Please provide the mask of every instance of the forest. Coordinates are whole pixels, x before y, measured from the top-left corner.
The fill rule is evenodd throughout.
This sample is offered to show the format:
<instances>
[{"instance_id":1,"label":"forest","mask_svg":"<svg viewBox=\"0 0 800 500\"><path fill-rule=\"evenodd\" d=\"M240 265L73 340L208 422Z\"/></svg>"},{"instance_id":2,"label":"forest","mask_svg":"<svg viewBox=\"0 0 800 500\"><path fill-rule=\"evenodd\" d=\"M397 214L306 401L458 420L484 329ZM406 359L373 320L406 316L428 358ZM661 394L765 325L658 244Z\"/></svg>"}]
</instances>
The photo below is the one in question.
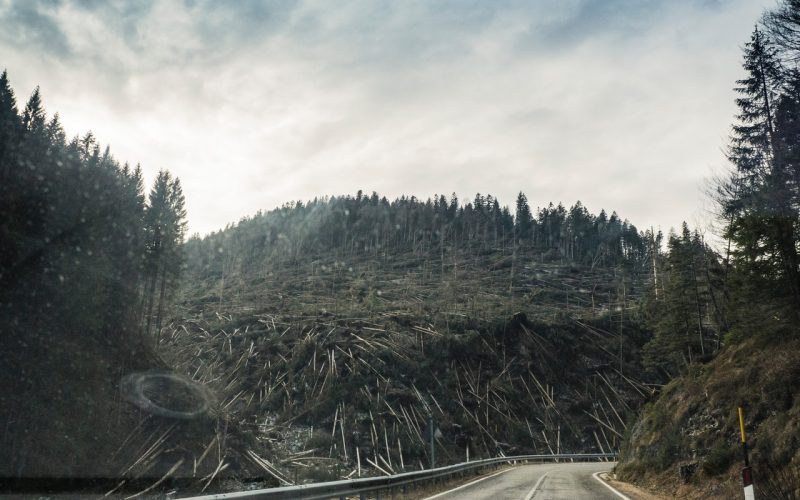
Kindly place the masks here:
<instances>
[{"instance_id":1,"label":"forest","mask_svg":"<svg viewBox=\"0 0 800 500\"><path fill-rule=\"evenodd\" d=\"M15 317L10 326L24 319L58 318L62 321L74 321L74 325L62 325L64 330L88 333L116 331L122 342L147 336L159 328L168 294L174 290L181 268L186 212L180 180L172 177L168 171L160 172L149 194L145 196L141 166L122 165L113 158L108 147L102 149L91 132L68 140L56 114L47 119L39 90L35 89L20 114L6 71L0 77L0 166L1 209L3 214L0 260L4 313ZM68 295L60 292L66 287L75 292Z\"/></svg>"},{"instance_id":2,"label":"forest","mask_svg":"<svg viewBox=\"0 0 800 500\"><path fill-rule=\"evenodd\" d=\"M133 421L140 420L120 405L119 380L130 371L164 367L153 355L154 342L180 278L186 215L180 181L163 170L146 197L141 168L119 163L90 133L68 139L56 114L47 118L38 87L20 109L5 70L0 79L0 327L4 344L0 352L0 419L4 426L0 456L0 475L4 478L70 478L117 477L127 457L110 449L119 445L117 436ZM98 463L94 458L98 452L114 458ZM72 456L75 460L65 463L63 456Z\"/></svg>"},{"instance_id":3,"label":"forest","mask_svg":"<svg viewBox=\"0 0 800 500\"><path fill-rule=\"evenodd\" d=\"M301 255L328 253L344 257L357 255L378 256L394 253L412 252L421 255L444 255L452 251L470 255L496 251L503 255L512 255L518 250L543 254L543 258L593 267L623 265L636 268L645 262L655 243L652 233L640 234L634 226L613 212L610 216L603 210L594 216L579 201L567 211L562 204L547 206L532 213L526 196L521 191L516 199L515 216L493 196L477 194L472 202L460 203L455 192L449 199L442 195L422 201L413 196L390 201L374 192L368 197L360 191L354 196L334 197L289 203L271 211L240 220L238 224L200 239L196 236L187 241L187 253L192 259L214 254L198 247L202 245L228 248L236 257L219 256L217 261L192 261L192 267L208 268L209 272L221 273L221 258L236 259L245 271L268 259L291 259Z\"/></svg>"}]
</instances>

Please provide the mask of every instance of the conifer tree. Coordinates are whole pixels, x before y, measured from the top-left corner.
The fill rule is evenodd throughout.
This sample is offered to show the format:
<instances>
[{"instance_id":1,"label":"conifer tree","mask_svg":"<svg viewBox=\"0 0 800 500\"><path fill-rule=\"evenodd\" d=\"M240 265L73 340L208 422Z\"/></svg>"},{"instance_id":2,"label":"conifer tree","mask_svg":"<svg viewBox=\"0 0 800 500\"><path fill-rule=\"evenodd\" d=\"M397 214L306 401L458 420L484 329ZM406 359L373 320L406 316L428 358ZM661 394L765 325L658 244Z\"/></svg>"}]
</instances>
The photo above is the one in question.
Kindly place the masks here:
<instances>
[{"instance_id":1,"label":"conifer tree","mask_svg":"<svg viewBox=\"0 0 800 500\"><path fill-rule=\"evenodd\" d=\"M186 230L186 217L185 200L179 178L175 178L169 186L168 211L167 224L165 228L163 262L160 276L161 286L156 319L156 332L160 332L168 290L176 288L184 262L182 246Z\"/></svg>"},{"instance_id":2,"label":"conifer tree","mask_svg":"<svg viewBox=\"0 0 800 500\"><path fill-rule=\"evenodd\" d=\"M533 237L533 217L526 197L524 193L520 191L517 198L516 203L515 228L516 238L515 245L522 241L526 242Z\"/></svg>"},{"instance_id":3,"label":"conifer tree","mask_svg":"<svg viewBox=\"0 0 800 500\"><path fill-rule=\"evenodd\" d=\"M730 179L719 191L724 216L727 222L726 235L734 245L733 254L739 270L755 279L780 282L796 311L800 311L800 261L797 254L797 206L795 192L795 169L792 163L794 152L792 92L783 91L784 75L775 49L765 35L756 28L750 41L745 47L743 67L747 77L738 81L736 91L741 95L736 101L739 111L728 151L728 156L734 168Z\"/></svg>"},{"instance_id":4,"label":"conifer tree","mask_svg":"<svg viewBox=\"0 0 800 500\"><path fill-rule=\"evenodd\" d=\"M797 61L800 57L800 0L780 0L776 8L772 9L765 14L764 19L766 25L773 40L786 60Z\"/></svg>"},{"instance_id":5,"label":"conifer tree","mask_svg":"<svg viewBox=\"0 0 800 500\"><path fill-rule=\"evenodd\" d=\"M660 285L651 289L646 311L654 331L654 338L646 345L645 355L650 365L662 369L669 377L678 374L697 356L705 355L709 350L707 343L709 318L714 315L712 284L705 270L711 252L705 245L697 232L692 233L684 221L679 235L671 231L668 240L668 253L664 258L663 266L658 269Z\"/></svg>"},{"instance_id":6,"label":"conifer tree","mask_svg":"<svg viewBox=\"0 0 800 500\"><path fill-rule=\"evenodd\" d=\"M149 194L148 203L145 214L145 228L147 240L147 247L145 270L145 293L144 298L145 302L144 335L150 336L153 309L158 281L164 262L165 249L168 245L167 241L167 233L169 222L169 202L171 178L170 173L162 170L159 173Z\"/></svg>"},{"instance_id":7,"label":"conifer tree","mask_svg":"<svg viewBox=\"0 0 800 500\"><path fill-rule=\"evenodd\" d=\"M19 176L14 175L19 166L15 158L19 142L19 135L21 131L21 124L16 105L16 100L5 69L0 76L0 214L16 213L19 194ZM7 216L0 218L0 276L4 273L16 259L16 245L13 240L13 236L17 231L17 226L23 222Z\"/></svg>"},{"instance_id":8,"label":"conifer tree","mask_svg":"<svg viewBox=\"0 0 800 500\"><path fill-rule=\"evenodd\" d=\"M185 220L186 214L184 197L179 179L173 179L168 171L161 170L158 175L150 192L144 218L145 232L147 237L145 270L144 321L144 334L150 336L154 319L156 338L157 343L167 296L171 289L176 285L183 262L182 244L185 236L186 226ZM137 179L132 180L138 183Z\"/></svg>"},{"instance_id":9,"label":"conifer tree","mask_svg":"<svg viewBox=\"0 0 800 500\"><path fill-rule=\"evenodd\" d=\"M26 104L22 118L22 126L30 133L42 133L45 127L45 114L42 105L39 87L37 86Z\"/></svg>"},{"instance_id":10,"label":"conifer tree","mask_svg":"<svg viewBox=\"0 0 800 500\"><path fill-rule=\"evenodd\" d=\"M743 67L746 73L746 77L737 81L736 92L741 96L735 100L739 110L727 154L736 171L734 180L736 195L724 206L728 214L751 212L758 208L758 192L769 169L773 156L774 114L774 102L782 82L781 68L775 52L765 35L756 28L753 33L750 41L745 45Z\"/></svg>"},{"instance_id":11,"label":"conifer tree","mask_svg":"<svg viewBox=\"0 0 800 500\"><path fill-rule=\"evenodd\" d=\"M9 157L12 151L16 146L19 136L21 125L16 105L16 99L8 78L7 72L4 70L0 76L0 168L5 169L10 167L10 161ZM10 172L0 171L0 180L6 181L0 189L6 190L7 182L11 180L6 177Z\"/></svg>"}]
</instances>

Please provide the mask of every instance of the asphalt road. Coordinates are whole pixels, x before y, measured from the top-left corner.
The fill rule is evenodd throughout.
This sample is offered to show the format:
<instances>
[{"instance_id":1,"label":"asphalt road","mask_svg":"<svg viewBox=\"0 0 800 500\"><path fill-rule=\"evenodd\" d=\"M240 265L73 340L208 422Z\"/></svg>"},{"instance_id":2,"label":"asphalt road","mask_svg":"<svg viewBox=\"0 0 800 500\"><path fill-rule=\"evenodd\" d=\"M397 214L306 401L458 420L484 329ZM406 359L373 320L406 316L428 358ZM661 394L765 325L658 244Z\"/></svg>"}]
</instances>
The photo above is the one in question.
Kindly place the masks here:
<instances>
[{"instance_id":1,"label":"asphalt road","mask_svg":"<svg viewBox=\"0 0 800 500\"><path fill-rule=\"evenodd\" d=\"M607 462L596 462L594 463L572 463L528 465L511 468L476 480L459 487L430 497L425 500L453 500L458 499L481 500L532 500L557 499L572 500L581 499L604 500L620 500L629 498L613 491L598 479L592 476L596 473L609 471L615 464Z\"/></svg>"}]
</instances>

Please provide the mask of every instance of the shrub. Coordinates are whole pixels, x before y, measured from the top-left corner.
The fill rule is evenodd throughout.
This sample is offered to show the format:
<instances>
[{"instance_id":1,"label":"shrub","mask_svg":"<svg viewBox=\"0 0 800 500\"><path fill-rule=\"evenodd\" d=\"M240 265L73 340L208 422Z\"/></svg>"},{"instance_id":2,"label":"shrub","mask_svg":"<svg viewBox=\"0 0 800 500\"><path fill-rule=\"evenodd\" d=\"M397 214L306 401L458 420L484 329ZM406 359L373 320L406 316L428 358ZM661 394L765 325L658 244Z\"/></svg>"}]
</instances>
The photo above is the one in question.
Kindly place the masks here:
<instances>
[{"instance_id":1,"label":"shrub","mask_svg":"<svg viewBox=\"0 0 800 500\"><path fill-rule=\"evenodd\" d=\"M720 443L713 447L705 458L702 463L702 471L708 476L716 476L726 472L734 461L736 456L736 448L724 443Z\"/></svg>"}]
</instances>

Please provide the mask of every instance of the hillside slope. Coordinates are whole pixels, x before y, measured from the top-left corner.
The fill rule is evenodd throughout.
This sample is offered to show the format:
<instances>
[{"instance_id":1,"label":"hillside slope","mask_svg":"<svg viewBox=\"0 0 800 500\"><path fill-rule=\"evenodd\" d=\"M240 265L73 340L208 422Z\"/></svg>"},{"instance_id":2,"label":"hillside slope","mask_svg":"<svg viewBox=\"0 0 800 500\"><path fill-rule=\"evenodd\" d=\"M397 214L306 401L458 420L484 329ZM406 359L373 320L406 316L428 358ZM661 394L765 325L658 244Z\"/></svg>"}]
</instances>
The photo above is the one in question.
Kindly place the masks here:
<instances>
[{"instance_id":1,"label":"hillside slope","mask_svg":"<svg viewBox=\"0 0 800 500\"><path fill-rule=\"evenodd\" d=\"M758 335L727 348L710 363L692 365L689 373L670 382L655 401L646 405L636 423L630 427L622 448L622 459L616 473L621 478L680 498L734 498L741 495L740 471L743 461L739 438L737 406L744 407L751 462L754 467L758 498L797 498L800 494L800 403L796 388L800 375L800 344L796 332L788 332L783 335Z\"/></svg>"}]
</instances>

